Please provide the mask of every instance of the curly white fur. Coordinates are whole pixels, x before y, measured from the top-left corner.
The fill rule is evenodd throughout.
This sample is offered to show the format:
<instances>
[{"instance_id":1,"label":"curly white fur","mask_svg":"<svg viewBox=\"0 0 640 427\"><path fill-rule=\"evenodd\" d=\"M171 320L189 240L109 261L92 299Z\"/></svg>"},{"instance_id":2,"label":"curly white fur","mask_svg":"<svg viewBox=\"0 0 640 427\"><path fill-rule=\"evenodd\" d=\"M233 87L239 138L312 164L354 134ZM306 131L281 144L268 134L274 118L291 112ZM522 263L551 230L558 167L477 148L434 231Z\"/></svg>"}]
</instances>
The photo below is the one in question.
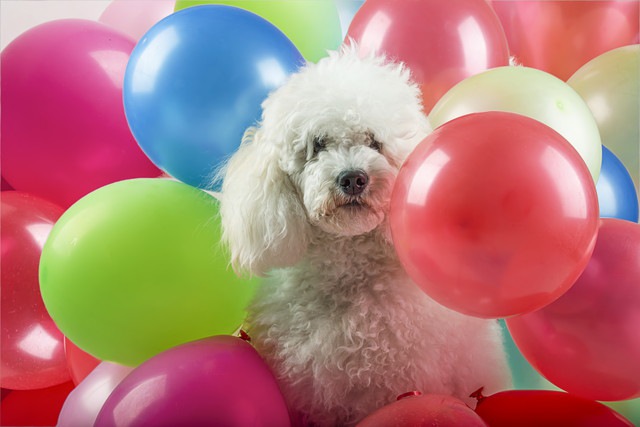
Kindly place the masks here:
<instances>
[{"instance_id":1,"label":"curly white fur","mask_svg":"<svg viewBox=\"0 0 640 427\"><path fill-rule=\"evenodd\" d=\"M430 131L420 103L420 94L407 69L377 56L360 58L356 48L344 48L315 64L308 64L265 100L261 125L248 131L238 152L229 161L225 171L221 208L223 238L229 247L235 269L259 275L270 272L249 309L248 329L256 347L273 369L297 424L320 426L351 425L400 394L412 390L453 395L470 402L468 395L483 385L488 393L509 387L510 381L498 325L493 321L464 316L435 303L413 284L399 263L390 240L387 217L389 200L394 181L403 160ZM361 194L351 195L342 190L336 178L345 170L365 171L369 181Z\"/></svg>"}]
</instances>

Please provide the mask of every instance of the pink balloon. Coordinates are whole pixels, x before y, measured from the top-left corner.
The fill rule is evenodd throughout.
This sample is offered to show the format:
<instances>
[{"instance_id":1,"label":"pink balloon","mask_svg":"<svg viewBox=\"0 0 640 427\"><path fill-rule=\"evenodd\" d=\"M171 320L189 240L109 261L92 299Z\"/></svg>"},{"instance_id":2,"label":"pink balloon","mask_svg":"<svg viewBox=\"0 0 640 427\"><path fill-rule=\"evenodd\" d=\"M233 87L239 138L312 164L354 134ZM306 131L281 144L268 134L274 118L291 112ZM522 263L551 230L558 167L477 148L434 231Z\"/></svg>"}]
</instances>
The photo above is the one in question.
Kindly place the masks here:
<instances>
[{"instance_id":1,"label":"pink balloon","mask_svg":"<svg viewBox=\"0 0 640 427\"><path fill-rule=\"evenodd\" d=\"M509 65L509 53L505 34L497 17L485 0L367 0L356 13L347 32L347 40L352 37L361 47L363 53L378 52L405 63L409 68L415 81L421 86L425 113L429 111L446 91L465 78L494 67Z\"/></svg>"},{"instance_id":2,"label":"pink balloon","mask_svg":"<svg viewBox=\"0 0 640 427\"><path fill-rule=\"evenodd\" d=\"M430 394L432 395L421 395L402 398L377 410L358 423L356 427L427 427L431 426L444 427L488 427L487 423L462 401L452 396Z\"/></svg>"},{"instance_id":3,"label":"pink balloon","mask_svg":"<svg viewBox=\"0 0 640 427\"><path fill-rule=\"evenodd\" d=\"M69 394L62 407L58 420L57 427L80 427L93 426L97 416L104 403L115 388L134 368L108 362L102 362Z\"/></svg>"},{"instance_id":4,"label":"pink balloon","mask_svg":"<svg viewBox=\"0 0 640 427\"><path fill-rule=\"evenodd\" d=\"M175 0L112 0L98 19L101 22L121 31L131 37L135 40L139 40L153 25L165 17L173 13L175 6Z\"/></svg>"},{"instance_id":5,"label":"pink balloon","mask_svg":"<svg viewBox=\"0 0 640 427\"><path fill-rule=\"evenodd\" d=\"M617 219L602 219L594 253L584 272L569 291L554 303L536 312L523 316L507 319L507 326L515 342L527 360L546 378L554 384L570 393L595 400L624 400L640 397L640 224Z\"/></svg>"},{"instance_id":6,"label":"pink balloon","mask_svg":"<svg viewBox=\"0 0 640 427\"><path fill-rule=\"evenodd\" d=\"M478 317L497 318L533 311L555 300L568 290L585 268L593 250L598 227L598 204L595 186L588 168L576 150L559 134L544 124L525 116L502 112L485 112L460 117L442 125L417 146L399 172L391 199L390 222L395 247L402 263L413 280L433 299L454 310Z\"/></svg>"},{"instance_id":7,"label":"pink balloon","mask_svg":"<svg viewBox=\"0 0 640 427\"><path fill-rule=\"evenodd\" d=\"M25 191L48 199L65 208L86 194L109 183L135 177L157 177L161 173L142 152L129 130L124 112L122 90L125 69L135 41L101 23L85 20L57 20L40 25L22 34L1 52L1 90L2 174L16 190Z\"/></svg>"},{"instance_id":8,"label":"pink balloon","mask_svg":"<svg viewBox=\"0 0 640 427\"><path fill-rule=\"evenodd\" d=\"M592 59L612 49L627 45L638 43L640 19L639 1L619 0L593 1L589 0L520 0L514 1L492 0L491 4L499 17L504 27L511 52L522 65L543 70L560 78L566 80L583 65Z\"/></svg>"},{"instance_id":9,"label":"pink balloon","mask_svg":"<svg viewBox=\"0 0 640 427\"><path fill-rule=\"evenodd\" d=\"M1 323L0 385L4 388L19 390L28 390L50 387L70 380L63 348L63 336L47 312L41 296L38 277L39 262L43 246L54 224L63 213L63 209L50 202L23 192L13 191L2 193L1 206L1 305L0 309Z\"/></svg>"},{"instance_id":10,"label":"pink balloon","mask_svg":"<svg viewBox=\"0 0 640 427\"><path fill-rule=\"evenodd\" d=\"M66 337L64 339L64 350L68 368L72 381L77 385L93 371L101 362L100 360L94 357L78 347Z\"/></svg>"},{"instance_id":11,"label":"pink balloon","mask_svg":"<svg viewBox=\"0 0 640 427\"><path fill-rule=\"evenodd\" d=\"M285 427L290 425L288 411L273 374L259 355L250 344L238 338L229 336L216 336L181 345L154 356L136 368L117 386L105 403L96 420L95 427L154 426L194 426L201 425L222 426Z\"/></svg>"}]
</instances>

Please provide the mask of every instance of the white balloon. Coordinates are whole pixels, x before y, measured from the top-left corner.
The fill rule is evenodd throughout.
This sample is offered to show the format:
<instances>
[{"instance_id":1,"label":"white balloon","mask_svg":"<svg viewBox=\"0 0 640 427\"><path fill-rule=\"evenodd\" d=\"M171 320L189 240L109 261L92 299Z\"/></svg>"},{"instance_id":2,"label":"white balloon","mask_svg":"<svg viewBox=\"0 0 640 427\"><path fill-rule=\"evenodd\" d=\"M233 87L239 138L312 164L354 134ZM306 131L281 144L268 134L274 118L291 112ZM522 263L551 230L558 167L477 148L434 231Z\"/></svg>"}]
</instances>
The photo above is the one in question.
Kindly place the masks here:
<instances>
[{"instance_id":1,"label":"white balloon","mask_svg":"<svg viewBox=\"0 0 640 427\"><path fill-rule=\"evenodd\" d=\"M516 66L506 66L492 69L465 79L449 90L436 104L429 115L430 124L435 128L455 118L472 113L490 111L500 111L517 113L538 120L561 134L580 153L596 183L599 175L602 158L602 145L597 124L587 104L569 85L551 74L532 68Z\"/></svg>"}]
</instances>

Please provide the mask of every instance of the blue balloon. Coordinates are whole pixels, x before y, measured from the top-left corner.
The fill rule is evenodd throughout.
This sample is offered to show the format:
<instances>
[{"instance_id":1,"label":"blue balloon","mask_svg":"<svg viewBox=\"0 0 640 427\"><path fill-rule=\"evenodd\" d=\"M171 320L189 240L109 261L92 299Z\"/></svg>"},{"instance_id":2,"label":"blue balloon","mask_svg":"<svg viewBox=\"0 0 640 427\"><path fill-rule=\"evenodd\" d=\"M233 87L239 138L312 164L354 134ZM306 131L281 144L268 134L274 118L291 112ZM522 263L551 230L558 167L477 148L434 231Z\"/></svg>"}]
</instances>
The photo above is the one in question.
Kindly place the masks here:
<instances>
[{"instance_id":1,"label":"blue balloon","mask_svg":"<svg viewBox=\"0 0 640 427\"><path fill-rule=\"evenodd\" d=\"M639 214L639 206L638 199L632 178L621 161L608 149L603 146L601 171L599 179L596 185L597 194L599 199L600 217L605 218L615 218L622 219L634 222L638 222Z\"/></svg>"},{"instance_id":2,"label":"blue balloon","mask_svg":"<svg viewBox=\"0 0 640 427\"><path fill-rule=\"evenodd\" d=\"M141 39L131 54L125 74L123 90L125 113L131 130L140 147L155 164L169 174L192 186L211 189L213 176L220 164L238 148L246 128L255 124L261 117L261 104L268 94L279 86L304 63L303 57L290 40L278 29L260 16L239 8L221 5L203 5L185 9L166 17L151 28Z\"/></svg>"}]
</instances>

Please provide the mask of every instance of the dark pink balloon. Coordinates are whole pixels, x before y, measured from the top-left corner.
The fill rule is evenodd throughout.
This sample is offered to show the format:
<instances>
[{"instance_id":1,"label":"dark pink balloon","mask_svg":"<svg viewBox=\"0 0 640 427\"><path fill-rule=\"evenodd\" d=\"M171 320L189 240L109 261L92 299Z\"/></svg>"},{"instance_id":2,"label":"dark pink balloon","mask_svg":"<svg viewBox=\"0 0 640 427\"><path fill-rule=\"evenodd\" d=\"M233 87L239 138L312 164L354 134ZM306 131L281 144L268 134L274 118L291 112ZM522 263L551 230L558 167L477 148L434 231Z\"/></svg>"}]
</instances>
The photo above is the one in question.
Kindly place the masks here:
<instances>
[{"instance_id":1,"label":"dark pink balloon","mask_svg":"<svg viewBox=\"0 0 640 427\"><path fill-rule=\"evenodd\" d=\"M532 366L551 382L570 393L595 400L624 400L640 397L640 224L617 219L602 219L594 253L584 272L568 292L552 304L531 314L507 319L507 326L517 346Z\"/></svg>"},{"instance_id":2,"label":"dark pink balloon","mask_svg":"<svg viewBox=\"0 0 640 427\"><path fill-rule=\"evenodd\" d=\"M640 4L637 0L608 0L604 1L584 0L519 0L515 1L493 0L491 4L499 17L504 27L511 52L522 65L540 69L566 80L583 65L592 59L612 49L627 45L638 43L640 20L639 8Z\"/></svg>"},{"instance_id":3,"label":"dark pink balloon","mask_svg":"<svg viewBox=\"0 0 640 427\"><path fill-rule=\"evenodd\" d=\"M250 344L239 338L228 336L215 336L174 347L149 359L131 372L113 391L99 413L95 425L97 427L152 426L196 426L200 425L221 426L286 427L290 425L288 411L273 374L259 355Z\"/></svg>"},{"instance_id":4,"label":"dark pink balloon","mask_svg":"<svg viewBox=\"0 0 640 427\"><path fill-rule=\"evenodd\" d=\"M48 314L41 296L38 278L38 269L42 248L55 222L63 214L63 209L50 202L23 192L12 191L2 193L1 204L1 301L0 314L1 332L0 383L3 389L28 390L50 387L70 380L63 344L64 337Z\"/></svg>"},{"instance_id":5,"label":"dark pink balloon","mask_svg":"<svg viewBox=\"0 0 640 427\"><path fill-rule=\"evenodd\" d=\"M485 0L367 0L356 13L350 25L347 35L360 45L363 53L376 52L385 54L389 57L404 62L410 69L414 80L421 86L424 108L427 113L446 91L465 78L494 67L509 65L509 53L505 35L498 18Z\"/></svg>"},{"instance_id":6,"label":"dark pink balloon","mask_svg":"<svg viewBox=\"0 0 640 427\"><path fill-rule=\"evenodd\" d=\"M93 190L113 182L135 177L158 177L160 173L138 146L129 129L124 113L122 91L125 69L135 41L101 23L85 20L59 20L42 24L25 32L6 47L1 54L1 93L2 173L13 188L40 196L66 207Z\"/></svg>"},{"instance_id":7,"label":"dark pink balloon","mask_svg":"<svg viewBox=\"0 0 640 427\"><path fill-rule=\"evenodd\" d=\"M408 158L400 171L393 191L389 218L396 252L410 276L433 299L454 310L477 317L498 318L534 311L554 301L569 289L585 268L593 250L598 228L598 204L595 186L588 168L576 150L559 134L549 127L529 117L503 112L485 112L460 117L442 125L417 146Z\"/></svg>"}]
</instances>

